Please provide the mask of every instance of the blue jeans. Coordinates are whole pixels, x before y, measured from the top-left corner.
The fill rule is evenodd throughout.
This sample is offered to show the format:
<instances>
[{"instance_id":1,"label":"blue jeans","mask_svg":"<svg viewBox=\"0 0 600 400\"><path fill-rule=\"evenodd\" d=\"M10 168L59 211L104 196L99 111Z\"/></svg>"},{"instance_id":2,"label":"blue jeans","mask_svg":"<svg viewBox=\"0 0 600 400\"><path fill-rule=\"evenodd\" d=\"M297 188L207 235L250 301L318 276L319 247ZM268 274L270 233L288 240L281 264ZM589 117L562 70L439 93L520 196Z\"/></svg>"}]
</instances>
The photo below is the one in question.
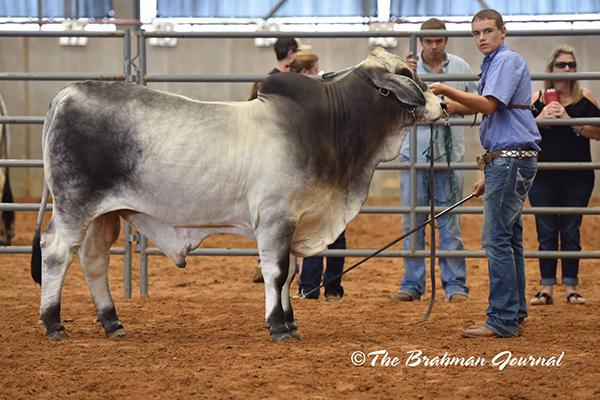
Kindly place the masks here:
<instances>
[{"instance_id":1,"label":"blue jeans","mask_svg":"<svg viewBox=\"0 0 600 400\"><path fill-rule=\"evenodd\" d=\"M334 277L343 272L345 257L327 257L327 267L324 275L323 272L323 261L324 257L316 256L304 258L300 278L300 289L302 293L306 293L320 286L322 276L325 283L325 295L331 294L343 296L343 288L341 285L341 277L329 282ZM346 242L345 231L343 231L337 239L332 244L327 247L330 249L346 249ZM307 297L315 299L319 297L319 291L316 292Z\"/></svg>"},{"instance_id":2,"label":"blue jeans","mask_svg":"<svg viewBox=\"0 0 600 400\"><path fill-rule=\"evenodd\" d=\"M450 206L462 198L464 182L464 174L459 171L435 171L435 206ZM440 258L440 273L447 300L455 293L462 293L467 294L469 291L466 285L466 264L464 258ZM401 282L400 290L419 297L425 291L426 275L424 258L404 258L404 275ZM441 250L463 250L464 246L460 231L460 214L447 214L436 221L439 228L439 246ZM402 169L400 177L401 202L405 206L410 206L409 172ZM423 170L418 170L416 175L417 206L424 206L429 204L429 199L425 198L424 185L424 174ZM425 229L421 229L413 234L416 239L416 250L422 250L425 246ZM425 214L417 214L416 226L425 222L429 216ZM410 230L410 220L407 214L403 219L404 228L406 232ZM451 173L455 175L455 197L452 196ZM410 236L403 241L404 250L410 250ZM401 156L400 161L405 164L409 159L405 156Z\"/></svg>"},{"instance_id":3,"label":"blue jeans","mask_svg":"<svg viewBox=\"0 0 600 400\"><path fill-rule=\"evenodd\" d=\"M574 174L549 174L549 176L538 177L530 191L529 198L532 205L538 207L587 207L594 185L594 177L579 177ZM559 250L559 237L560 239L560 251L580 251L580 228L582 220L582 215L535 215L538 236L539 250L550 251ZM576 286L578 282L579 259L571 259L563 258L561 262L562 266L562 281L564 285ZM556 275L557 265L557 259L547 259L543 258L539 260L542 285L553 285L557 283Z\"/></svg>"},{"instance_id":4,"label":"blue jeans","mask_svg":"<svg viewBox=\"0 0 600 400\"><path fill-rule=\"evenodd\" d=\"M537 158L519 158L501 157L492 160L484 169L485 177L484 220L482 242L488 261L490 289L489 294L489 306L487 310L488 319L485 325L499 335L509 337L516 333L519 325L527 316L527 305L525 297L525 275L521 216L524 202L533 183L537 169Z\"/></svg>"}]
</instances>

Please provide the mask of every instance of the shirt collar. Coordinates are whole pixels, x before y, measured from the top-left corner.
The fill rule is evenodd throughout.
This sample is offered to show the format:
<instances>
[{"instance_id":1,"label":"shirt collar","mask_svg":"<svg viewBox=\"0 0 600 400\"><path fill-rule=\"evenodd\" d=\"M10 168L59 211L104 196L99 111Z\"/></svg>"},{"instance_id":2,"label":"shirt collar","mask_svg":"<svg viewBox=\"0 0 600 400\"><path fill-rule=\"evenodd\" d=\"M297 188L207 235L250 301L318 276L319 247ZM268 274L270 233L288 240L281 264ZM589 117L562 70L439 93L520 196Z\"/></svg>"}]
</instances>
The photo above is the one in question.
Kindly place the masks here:
<instances>
[{"instance_id":1,"label":"shirt collar","mask_svg":"<svg viewBox=\"0 0 600 400\"><path fill-rule=\"evenodd\" d=\"M417 62L417 66L423 68L423 70L427 72L428 73L432 73L431 71L426 65L423 60L423 52L421 51L419 59ZM443 66L443 70L445 70L448 65L449 61L449 59L447 53L445 52L443 57L444 59Z\"/></svg>"},{"instance_id":2,"label":"shirt collar","mask_svg":"<svg viewBox=\"0 0 600 400\"><path fill-rule=\"evenodd\" d=\"M495 56L497 54L508 49L508 47L503 43L495 50L491 53L484 57L483 62L484 64L491 61Z\"/></svg>"}]
</instances>

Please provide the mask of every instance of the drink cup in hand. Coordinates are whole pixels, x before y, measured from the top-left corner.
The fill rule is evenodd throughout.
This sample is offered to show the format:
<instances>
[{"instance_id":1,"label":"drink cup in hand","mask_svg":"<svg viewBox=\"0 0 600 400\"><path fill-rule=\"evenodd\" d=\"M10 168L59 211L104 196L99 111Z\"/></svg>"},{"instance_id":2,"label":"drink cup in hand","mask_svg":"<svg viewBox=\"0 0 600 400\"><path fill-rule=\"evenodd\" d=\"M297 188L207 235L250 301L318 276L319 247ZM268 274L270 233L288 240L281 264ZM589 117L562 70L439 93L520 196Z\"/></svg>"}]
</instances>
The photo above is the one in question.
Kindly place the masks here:
<instances>
[{"instance_id":1,"label":"drink cup in hand","mask_svg":"<svg viewBox=\"0 0 600 400\"><path fill-rule=\"evenodd\" d=\"M552 101L556 101L560 103L560 97L558 92L554 89L549 89L544 92L544 104L549 105Z\"/></svg>"}]
</instances>

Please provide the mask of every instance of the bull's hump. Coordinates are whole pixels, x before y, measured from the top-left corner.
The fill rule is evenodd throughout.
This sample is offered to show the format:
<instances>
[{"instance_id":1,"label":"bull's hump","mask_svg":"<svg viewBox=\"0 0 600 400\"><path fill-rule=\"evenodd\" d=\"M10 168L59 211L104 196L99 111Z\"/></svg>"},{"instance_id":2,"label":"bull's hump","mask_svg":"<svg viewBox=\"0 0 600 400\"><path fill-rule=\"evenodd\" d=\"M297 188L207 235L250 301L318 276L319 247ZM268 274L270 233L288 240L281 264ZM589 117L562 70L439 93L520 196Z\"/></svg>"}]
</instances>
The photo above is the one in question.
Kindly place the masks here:
<instances>
[{"instance_id":1,"label":"bull's hump","mask_svg":"<svg viewBox=\"0 0 600 400\"><path fill-rule=\"evenodd\" d=\"M261 84L260 95L275 95L279 96L303 103L313 101L322 95L323 87L323 83L297 73L281 73L270 76Z\"/></svg>"}]
</instances>

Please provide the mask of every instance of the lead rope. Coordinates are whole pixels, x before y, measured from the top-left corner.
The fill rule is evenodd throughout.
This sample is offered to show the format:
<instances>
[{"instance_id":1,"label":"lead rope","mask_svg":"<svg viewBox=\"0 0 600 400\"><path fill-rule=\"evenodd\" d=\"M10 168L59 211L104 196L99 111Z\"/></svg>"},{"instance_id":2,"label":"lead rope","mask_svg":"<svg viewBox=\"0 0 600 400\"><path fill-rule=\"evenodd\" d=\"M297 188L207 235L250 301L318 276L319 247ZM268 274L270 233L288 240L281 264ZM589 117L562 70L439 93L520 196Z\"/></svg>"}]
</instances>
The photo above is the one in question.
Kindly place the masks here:
<instances>
[{"instance_id":1,"label":"lead rope","mask_svg":"<svg viewBox=\"0 0 600 400\"><path fill-rule=\"evenodd\" d=\"M436 245L435 212L435 186L434 181L435 177L434 162L434 125L430 123L430 153L429 178L430 176L429 185L430 217L431 222L430 231L430 271L431 295L428 309L422 318L418 323L423 323L427 321L432 312L435 301L436 287L435 271L436 259ZM443 110L445 119L444 126L447 126L448 122L448 114L444 108Z\"/></svg>"}]
</instances>

